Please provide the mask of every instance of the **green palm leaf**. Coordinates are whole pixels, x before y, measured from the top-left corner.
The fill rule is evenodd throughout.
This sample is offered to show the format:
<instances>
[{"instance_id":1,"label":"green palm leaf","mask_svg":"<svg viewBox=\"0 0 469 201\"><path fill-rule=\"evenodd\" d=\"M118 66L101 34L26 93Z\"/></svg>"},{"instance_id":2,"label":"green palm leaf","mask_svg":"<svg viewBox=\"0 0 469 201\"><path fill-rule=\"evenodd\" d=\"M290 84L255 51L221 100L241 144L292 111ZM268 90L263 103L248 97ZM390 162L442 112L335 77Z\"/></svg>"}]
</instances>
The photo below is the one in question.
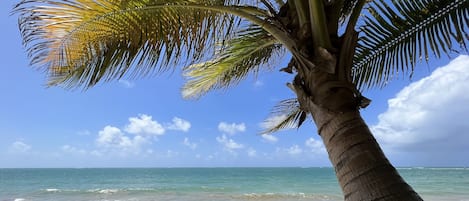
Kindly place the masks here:
<instances>
[{"instance_id":1,"label":"green palm leaf","mask_svg":"<svg viewBox=\"0 0 469 201\"><path fill-rule=\"evenodd\" d=\"M344 2L343 0L343 5L340 11L340 22L345 22L346 20L351 14L355 7L359 1L360 0L345 0Z\"/></svg>"},{"instance_id":2,"label":"green palm leaf","mask_svg":"<svg viewBox=\"0 0 469 201\"><path fill-rule=\"evenodd\" d=\"M283 49L277 42L275 38L259 27L255 26L246 29L239 32L236 37L219 46L219 49L214 59L201 63L192 65L184 68L184 75L189 79L183 88L183 98L197 98L213 89L225 88L236 84L247 76L250 72L257 73L260 67L264 66L268 67L267 63L274 58L279 58L274 56L281 54Z\"/></svg>"},{"instance_id":3,"label":"green palm leaf","mask_svg":"<svg viewBox=\"0 0 469 201\"><path fill-rule=\"evenodd\" d=\"M429 55L429 47L436 57L440 57L442 52L449 54L454 48L455 40L464 50L466 47L466 41L468 39L469 13L469 1L465 0L417 0L413 1L397 0L392 1L391 5L383 0L378 0L373 2L369 8L370 15L365 16L365 25L362 29L362 36L359 41L354 60L353 73L354 82L360 87L382 86L399 73L412 73L415 63L423 58L428 61Z\"/></svg>"},{"instance_id":4,"label":"green palm leaf","mask_svg":"<svg viewBox=\"0 0 469 201\"><path fill-rule=\"evenodd\" d=\"M218 0L151 0L116 1L102 0L57 1L47 0L40 1L24 0L17 6L16 11L20 13L20 29L27 47L32 64L44 68L49 74L52 86L58 84L68 87L83 86L87 89L102 80L106 81L120 78L126 75L133 77L150 75L157 72L167 70L172 66L177 65L182 57L190 63L196 62L213 52L212 48L217 42L226 40L230 38L242 20L227 13L230 11L252 16L263 15L264 11L248 6L236 6L240 1Z\"/></svg>"},{"instance_id":5,"label":"green palm leaf","mask_svg":"<svg viewBox=\"0 0 469 201\"><path fill-rule=\"evenodd\" d=\"M271 114L271 117L265 120L262 124L265 129L260 134L268 134L276 132L281 130L293 128L299 128L305 120L309 117L305 111L301 110L298 100L295 98L293 99L287 99L280 102L275 106Z\"/></svg>"}]
</instances>

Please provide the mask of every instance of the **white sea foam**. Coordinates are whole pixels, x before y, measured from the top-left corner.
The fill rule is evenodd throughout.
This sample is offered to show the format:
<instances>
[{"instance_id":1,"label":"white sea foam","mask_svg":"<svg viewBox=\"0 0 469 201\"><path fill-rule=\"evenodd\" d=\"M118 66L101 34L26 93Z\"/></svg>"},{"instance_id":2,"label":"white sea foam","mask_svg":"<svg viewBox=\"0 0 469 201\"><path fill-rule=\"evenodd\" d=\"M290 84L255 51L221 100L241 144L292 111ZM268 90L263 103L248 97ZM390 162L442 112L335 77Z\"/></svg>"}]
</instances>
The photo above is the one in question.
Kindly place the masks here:
<instances>
[{"instance_id":1,"label":"white sea foam","mask_svg":"<svg viewBox=\"0 0 469 201\"><path fill-rule=\"evenodd\" d=\"M100 193L105 194L116 193L120 191L117 189L104 189L97 192Z\"/></svg>"},{"instance_id":2,"label":"white sea foam","mask_svg":"<svg viewBox=\"0 0 469 201\"><path fill-rule=\"evenodd\" d=\"M436 168L429 168L427 169L434 170L469 170L468 168L462 167L438 167Z\"/></svg>"},{"instance_id":3,"label":"white sea foam","mask_svg":"<svg viewBox=\"0 0 469 201\"><path fill-rule=\"evenodd\" d=\"M414 168L410 167L398 167L395 169L400 170L411 170Z\"/></svg>"},{"instance_id":4,"label":"white sea foam","mask_svg":"<svg viewBox=\"0 0 469 201\"><path fill-rule=\"evenodd\" d=\"M248 193L244 194L244 197L252 199L255 198L259 199L276 198L313 198L318 196L313 195L309 195L300 192L300 193L283 194L275 193L260 193L262 194L254 193ZM326 197L328 196L323 196Z\"/></svg>"},{"instance_id":5,"label":"white sea foam","mask_svg":"<svg viewBox=\"0 0 469 201\"><path fill-rule=\"evenodd\" d=\"M421 170L469 170L469 168L467 167L398 167L395 169L402 170L414 170L412 169Z\"/></svg>"},{"instance_id":6,"label":"white sea foam","mask_svg":"<svg viewBox=\"0 0 469 201\"><path fill-rule=\"evenodd\" d=\"M26 199L22 198L15 198L14 201L26 201Z\"/></svg>"},{"instance_id":7,"label":"white sea foam","mask_svg":"<svg viewBox=\"0 0 469 201\"><path fill-rule=\"evenodd\" d=\"M133 191L153 191L158 189L156 188L145 188L139 187L141 188L128 188L124 190Z\"/></svg>"},{"instance_id":8,"label":"white sea foam","mask_svg":"<svg viewBox=\"0 0 469 201\"><path fill-rule=\"evenodd\" d=\"M96 189L91 191L92 192L96 192L102 194L110 194L119 192L119 190L117 189Z\"/></svg>"},{"instance_id":9,"label":"white sea foam","mask_svg":"<svg viewBox=\"0 0 469 201\"><path fill-rule=\"evenodd\" d=\"M59 192L60 190L59 189L51 188L49 189L45 189L46 192Z\"/></svg>"}]
</instances>

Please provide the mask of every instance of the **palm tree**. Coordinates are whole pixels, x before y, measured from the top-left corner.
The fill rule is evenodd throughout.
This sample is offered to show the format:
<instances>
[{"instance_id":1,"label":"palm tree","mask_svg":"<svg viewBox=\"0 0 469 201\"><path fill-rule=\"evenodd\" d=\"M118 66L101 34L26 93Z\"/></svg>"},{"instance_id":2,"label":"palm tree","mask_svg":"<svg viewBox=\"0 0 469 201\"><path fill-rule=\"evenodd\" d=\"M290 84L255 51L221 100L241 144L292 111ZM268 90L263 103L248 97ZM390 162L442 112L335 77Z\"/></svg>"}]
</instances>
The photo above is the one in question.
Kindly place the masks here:
<instances>
[{"instance_id":1,"label":"palm tree","mask_svg":"<svg viewBox=\"0 0 469 201\"><path fill-rule=\"evenodd\" d=\"M129 77L134 78L153 75L184 64L183 71L188 80L183 89L183 97L188 98L197 98L214 89L226 88L234 85L250 74L255 74L266 68L272 68L270 64L281 54L288 52L292 55L288 65L278 70L295 75L292 83L286 84L297 94L293 99L282 101L273 111L285 114L285 119L266 131L267 133L294 126L299 126L311 116L326 147L344 195L344 200L423 200L401 177L385 156L359 113L359 109L367 106L371 101L361 95L360 91L370 87L383 86L399 73L412 74L415 64L419 61L429 59L430 51L437 57L461 49L466 49L465 42L469 37L467 30L469 22L469 0L463 0L308 0L89 0L22 0L15 9L19 16L19 26L32 64L46 71L50 80L50 85L58 85L67 88L89 88L100 82Z\"/></svg>"}]
</instances>

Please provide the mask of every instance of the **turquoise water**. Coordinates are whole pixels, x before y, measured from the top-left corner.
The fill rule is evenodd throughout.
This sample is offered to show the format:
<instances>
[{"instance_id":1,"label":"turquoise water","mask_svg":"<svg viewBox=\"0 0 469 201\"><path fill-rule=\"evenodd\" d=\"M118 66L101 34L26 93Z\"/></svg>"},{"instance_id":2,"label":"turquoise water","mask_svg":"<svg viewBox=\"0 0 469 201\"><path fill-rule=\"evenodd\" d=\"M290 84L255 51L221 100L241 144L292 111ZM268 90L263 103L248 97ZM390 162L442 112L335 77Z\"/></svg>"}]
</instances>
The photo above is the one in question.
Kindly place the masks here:
<instances>
[{"instance_id":1,"label":"turquoise water","mask_svg":"<svg viewBox=\"0 0 469 201\"><path fill-rule=\"evenodd\" d=\"M250 200L273 201L307 200L314 201L334 201L343 200L332 169L328 168L147 168L104 168L102 169L0 169L0 201L37 201L41 200L66 201L148 201L152 200L163 201L227 201ZM469 201L469 169L461 168L405 168L399 170L406 179L426 200L437 201Z\"/></svg>"}]
</instances>

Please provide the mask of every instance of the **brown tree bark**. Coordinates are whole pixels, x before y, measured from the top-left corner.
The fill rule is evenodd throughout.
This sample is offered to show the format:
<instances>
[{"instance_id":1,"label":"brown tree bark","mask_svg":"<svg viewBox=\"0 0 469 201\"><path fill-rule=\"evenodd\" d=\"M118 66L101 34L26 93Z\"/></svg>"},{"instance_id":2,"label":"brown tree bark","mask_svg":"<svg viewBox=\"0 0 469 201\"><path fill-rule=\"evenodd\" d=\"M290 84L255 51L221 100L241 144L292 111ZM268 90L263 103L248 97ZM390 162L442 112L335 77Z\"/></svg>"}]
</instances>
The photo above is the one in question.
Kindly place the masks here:
<instances>
[{"instance_id":1,"label":"brown tree bark","mask_svg":"<svg viewBox=\"0 0 469 201\"><path fill-rule=\"evenodd\" d=\"M422 199L402 178L386 157L364 121L360 115L359 106L363 104L364 99L352 83L340 78L340 70L333 73L326 72L319 67L312 68L303 67L299 68L292 87L296 93L302 110L311 114L326 148L335 171L346 201L421 201ZM317 64L326 60L319 58L311 62ZM325 66L335 65L342 62L330 62Z\"/></svg>"},{"instance_id":2,"label":"brown tree bark","mask_svg":"<svg viewBox=\"0 0 469 201\"><path fill-rule=\"evenodd\" d=\"M328 111L318 107L314 109L314 114L318 127L320 127L320 135L329 154L329 158L334 166L336 174L344 195L344 200L357 201L370 200L391 201L407 201L422 200L418 195L401 177L385 156L378 144L360 115L358 111L347 111L343 113L336 113L332 114Z\"/></svg>"}]
</instances>

